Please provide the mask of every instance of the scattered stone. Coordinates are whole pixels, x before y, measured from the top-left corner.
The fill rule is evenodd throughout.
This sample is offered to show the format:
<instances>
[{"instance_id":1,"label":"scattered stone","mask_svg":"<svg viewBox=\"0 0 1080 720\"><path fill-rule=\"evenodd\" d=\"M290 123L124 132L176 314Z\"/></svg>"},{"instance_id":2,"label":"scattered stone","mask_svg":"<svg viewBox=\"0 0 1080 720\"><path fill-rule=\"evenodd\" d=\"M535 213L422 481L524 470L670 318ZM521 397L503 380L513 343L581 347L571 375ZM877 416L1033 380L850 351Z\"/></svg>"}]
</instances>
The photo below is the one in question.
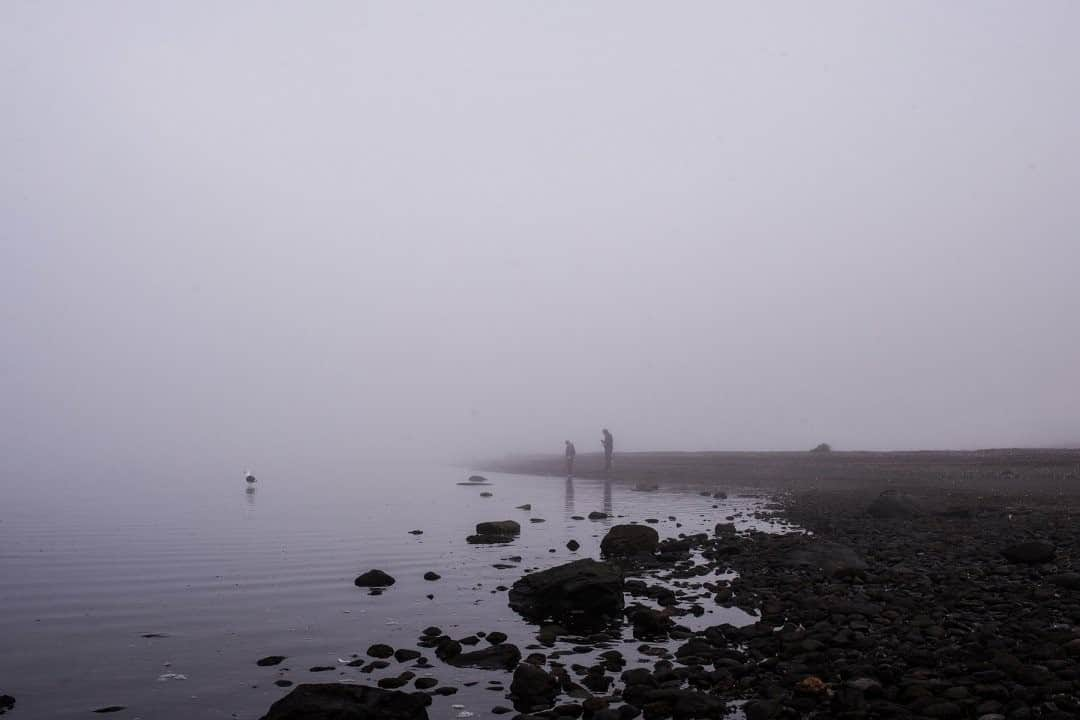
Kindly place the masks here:
<instances>
[{"instance_id":1,"label":"scattered stone","mask_svg":"<svg viewBox=\"0 0 1080 720\"><path fill-rule=\"evenodd\" d=\"M894 490L886 490L877 498L873 501L867 509L867 513L873 517L880 519L893 519L912 518L921 514L921 510L911 497Z\"/></svg>"},{"instance_id":2,"label":"scattered stone","mask_svg":"<svg viewBox=\"0 0 1080 720\"><path fill-rule=\"evenodd\" d=\"M354 580L354 584L358 587L385 587L392 586L396 581L392 576L380 570L374 569L362 574Z\"/></svg>"},{"instance_id":3,"label":"scattered stone","mask_svg":"<svg viewBox=\"0 0 1080 720\"><path fill-rule=\"evenodd\" d=\"M436 581L442 578L440 575L432 571L428 571L423 576L424 580L429 581Z\"/></svg>"},{"instance_id":4,"label":"scattered stone","mask_svg":"<svg viewBox=\"0 0 1080 720\"><path fill-rule=\"evenodd\" d=\"M1056 553L1054 546L1041 542L1034 541L1017 544L1007 547L1001 551L1001 555L1005 557L1010 563L1029 564L1038 564L1048 562L1054 558Z\"/></svg>"},{"instance_id":5,"label":"scattered stone","mask_svg":"<svg viewBox=\"0 0 1080 720\"><path fill-rule=\"evenodd\" d=\"M494 645L502 643L506 641L508 637L505 633L498 631L494 631L487 634L486 638L488 642Z\"/></svg>"},{"instance_id":6,"label":"scattered stone","mask_svg":"<svg viewBox=\"0 0 1080 720\"><path fill-rule=\"evenodd\" d=\"M125 710L126 706L113 705L100 708L93 710L94 713L103 714L119 712Z\"/></svg>"},{"instance_id":7,"label":"scattered stone","mask_svg":"<svg viewBox=\"0 0 1080 720\"><path fill-rule=\"evenodd\" d=\"M572 539L566 544L567 549L571 551L576 551L580 548L580 544L576 540Z\"/></svg>"},{"instance_id":8,"label":"scattered stone","mask_svg":"<svg viewBox=\"0 0 1080 720\"><path fill-rule=\"evenodd\" d=\"M257 660L256 664L261 667L276 666L286 659L287 656L270 655Z\"/></svg>"},{"instance_id":9,"label":"scattered stone","mask_svg":"<svg viewBox=\"0 0 1080 720\"><path fill-rule=\"evenodd\" d=\"M424 531L417 529L409 531L409 534L416 535L422 535Z\"/></svg>"},{"instance_id":10,"label":"scattered stone","mask_svg":"<svg viewBox=\"0 0 1080 720\"><path fill-rule=\"evenodd\" d=\"M545 705L553 702L559 690L559 683L553 676L539 667L526 663L520 663L515 670L510 688L511 695L515 700L515 708L524 709L536 705Z\"/></svg>"},{"instance_id":11,"label":"scattered stone","mask_svg":"<svg viewBox=\"0 0 1080 720\"><path fill-rule=\"evenodd\" d=\"M436 687L438 684L438 680L430 677L419 677L414 682L414 686L420 690L427 690Z\"/></svg>"},{"instance_id":12,"label":"scattered stone","mask_svg":"<svg viewBox=\"0 0 1080 720\"><path fill-rule=\"evenodd\" d=\"M314 672L312 673L321 672L325 672L337 670L335 666L314 666L309 668L309 672Z\"/></svg>"},{"instance_id":13,"label":"scattered stone","mask_svg":"<svg viewBox=\"0 0 1080 720\"><path fill-rule=\"evenodd\" d=\"M597 520L606 519L609 517L607 513L597 511L593 511L588 514L588 519L593 520Z\"/></svg>"},{"instance_id":14,"label":"scattered stone","mask_svg":"<svg viewBox=\"0 0 1080 720\"><path fill-rule=\"evenodd\" d=\"M528 503L516 507L516 509L518 509L528 511L532 509L532 505Z\"/></svg>"}]
</instances>

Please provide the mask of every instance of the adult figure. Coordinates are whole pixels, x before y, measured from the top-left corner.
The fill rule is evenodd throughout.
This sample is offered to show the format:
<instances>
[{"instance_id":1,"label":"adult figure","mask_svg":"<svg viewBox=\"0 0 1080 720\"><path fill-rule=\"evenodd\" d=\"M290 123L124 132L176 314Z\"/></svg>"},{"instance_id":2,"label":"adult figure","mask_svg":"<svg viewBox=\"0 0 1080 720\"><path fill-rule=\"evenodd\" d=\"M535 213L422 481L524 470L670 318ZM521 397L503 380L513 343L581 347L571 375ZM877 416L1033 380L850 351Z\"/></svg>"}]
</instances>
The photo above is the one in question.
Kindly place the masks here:
<instances>
[{"instance_id":1,"label":"adult figure","mask_svg":"<svg viewBox=\"0 0 1080 720\"><path fill-rule=\"evenodd\" d=\"M602 431L602 444L604 452L604 471L609 472L611 468L614 442L612 434L605 427Z\"/></svg>"},{"instance_id":2,"label":"adult figure","mask_svg":"<svg viewBox=\"0 0 1080 720\"><path fill-rule=\"evenodd\" d=\"M565 442L565 456L566 460L567 476L571 477L573 473L573 465L576 454L576 449L574 445L571 441L567 440Z\"/></svg>"}]
</instances>

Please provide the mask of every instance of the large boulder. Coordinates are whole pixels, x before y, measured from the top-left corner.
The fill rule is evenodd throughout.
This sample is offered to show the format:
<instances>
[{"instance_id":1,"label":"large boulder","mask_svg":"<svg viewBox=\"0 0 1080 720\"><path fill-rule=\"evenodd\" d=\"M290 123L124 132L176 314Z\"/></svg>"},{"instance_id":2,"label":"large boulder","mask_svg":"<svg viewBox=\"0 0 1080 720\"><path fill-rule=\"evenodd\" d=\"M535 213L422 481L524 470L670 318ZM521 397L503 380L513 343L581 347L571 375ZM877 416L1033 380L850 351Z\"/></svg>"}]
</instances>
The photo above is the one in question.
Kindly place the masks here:
<instances>
[{"instance_id":1,"label":"large boulder","mask_svg":"<svg viewBox=\"0 0 1080 720\"><path fill-rule=\"evenodd\" d=\"M624 604L623 593L623 575L620 569L611 564L588 559L583 559L526 575L514 583L509 592L509 606L528 619L540 621L550 618L571 622L582 620L598 620L601 616L617 617L621 612Z\"/></svg>"},{"instance_id":2,"label":"large boulder","mask_svg":"<svg viewBox=\"0 0 1080 720\"><path fill-rule=\"evenodd\" d=\"M1054 546L1041 542L1033 541L1016 544L1005 548L1000 552L1010 563L1027 564L1036 564L1048 562L1054 558L1056 553Z\"/></svg>"},{"instance_id":3,"label":"large boulder","mask_svg":"<svg viewBox=\"0 0 1080 720\"><path fill-rule=\"evenodd\" d=\"M813 541L789 551L781 563L787 567L819 570L829 577L842 577L856 574L866 571L868 567L864 559L852 549L843 545L822 541Z\"/></svg>"},{"instance_id":4,"label":"large boulder","mask_svg":"<svg viewBox=\"0 0 1080 720\"><path fill-rule=\"evenodd\" d=\"M378 569L373 569L359 576L354 580L354 584L359 587L387 587L392 585L397 581L392 576Z\"/></svg>"},{"instance_id":5,"label":"large boulder","mask_svg":"<svg viewBox=\"0 0 1080 720\"><path fill-rule=\"evenodd\" d=\"M430 697L421 693L413 694L354 684L329 683L325 684L301 684L272 705L262 720L427 720L428 715L426 708L431 702Z\"/></svg>"},{"instance_id":6,"label":"large boulder","mask_svg":"<svg viewBox=\"0 0 1080 720\"><path fill-rule=\"evenodd\" d=\"M515 645L504 643L471 652L459 654L445 661L449 664L456 667L468 667L484 669L502 669L511 670L517 666L521 658L521 652Z\"/></svg>"},{"instance_id":7,"label":"large boulder","mask_svg":"<svg viewBox=\"0 0 1080 720\"><path fill-rule=\"evenodd\" d=\"M659 541L659 536L656 530L650 527L641 525L624 524L613 526L604 537L601 543L601 554L615 556L627 556L639 554L651 554L656 551Z\"/></svg>"},{"instance_id":8,"label":"large boulder","mask_svg":"<svg viewBox=\"0 0 1080 720\"><path fill-rule=\"evenodd\" d=\"M921 514L921 510L912 498L895 490L886 490L868 506L867 513L873 517L880 519L912 518Z\"/></svg>"}]
</instances>

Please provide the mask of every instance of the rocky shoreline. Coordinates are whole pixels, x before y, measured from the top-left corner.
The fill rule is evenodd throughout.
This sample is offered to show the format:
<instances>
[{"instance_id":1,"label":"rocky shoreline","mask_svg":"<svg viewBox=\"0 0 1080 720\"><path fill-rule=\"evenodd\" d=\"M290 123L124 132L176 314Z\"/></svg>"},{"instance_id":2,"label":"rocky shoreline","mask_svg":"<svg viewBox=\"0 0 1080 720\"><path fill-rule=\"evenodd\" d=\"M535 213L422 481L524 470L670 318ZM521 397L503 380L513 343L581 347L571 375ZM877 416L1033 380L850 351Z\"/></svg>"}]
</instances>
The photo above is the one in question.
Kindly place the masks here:
<instances>
[{"instance_id":1,"label":"rocky shoreline","mask_svg":"<svg viewBox=\"0 0 1080 720\"><path fill-rule=\"evenodd\" d=\"M768 511L807 530L795 533L736 532L730 518L716 517L714 533L661 538L646 524L615 525L604 539L604 556L524 575L509 591L510 606L537 624L536 638L520 649L504 637L487 639L488 647L467 653L461 644L477 644L483 634L455 640L430 627L417 641L446 665L513 671L511 685L489 680L513 708L497 704L491 714L517 712L519 718L718 718L740 711L750 720L811 717L864 718L1071 718L1080 714L1080 534L1071 507L1076 498L1062 493L1036 495L1021 487L991 494L925 485L911 491L834 488L781 492ZM338 684L302 685L273 706L265 720L309 718L426 718L431 694L450 694L454 687L397 691L415 676L409 670L374 687ZM757 615L757 621L743 627L721 624L692 631L679 618L702 613L707 604L741 608ZM630 626L638 643L632 650L620 643L619 628ZM575 627L575 617L604 618L591 628ZM572 662L584 653L596 653L589 664ZM644 656L650 660L647 667L626 667ZM402 659L416 656L399 648ZM425 656L417 667L431 668Z\"/></svg>"}]
</instances>

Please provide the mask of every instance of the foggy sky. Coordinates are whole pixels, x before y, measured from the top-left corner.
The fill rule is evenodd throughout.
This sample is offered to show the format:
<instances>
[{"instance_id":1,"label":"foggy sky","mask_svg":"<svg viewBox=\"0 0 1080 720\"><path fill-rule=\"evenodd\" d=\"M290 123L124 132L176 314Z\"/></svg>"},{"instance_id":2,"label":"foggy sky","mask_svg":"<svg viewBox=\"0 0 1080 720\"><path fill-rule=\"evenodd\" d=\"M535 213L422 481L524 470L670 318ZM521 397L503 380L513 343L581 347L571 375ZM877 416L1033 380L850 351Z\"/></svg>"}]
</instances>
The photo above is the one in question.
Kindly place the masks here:
<instances>
[{"instance_id":1,"label":"foggy sky","mask_svg":"<svg viewBox=\"0 0 1080 720\"><path fill-rule=\"evenodd\" d=\"M842 449L962 448L1080 443L1080 199L1080 6L1073 2L676 3L612 2L7 2L0 4L0 453L5 467L210 463L232 468L323 461L358 465L382 456L458 458L560 448L564 438L595 452L603 425L614 431L618 449L805 449L824 441Z\"/></svg>"}]
</instances>

